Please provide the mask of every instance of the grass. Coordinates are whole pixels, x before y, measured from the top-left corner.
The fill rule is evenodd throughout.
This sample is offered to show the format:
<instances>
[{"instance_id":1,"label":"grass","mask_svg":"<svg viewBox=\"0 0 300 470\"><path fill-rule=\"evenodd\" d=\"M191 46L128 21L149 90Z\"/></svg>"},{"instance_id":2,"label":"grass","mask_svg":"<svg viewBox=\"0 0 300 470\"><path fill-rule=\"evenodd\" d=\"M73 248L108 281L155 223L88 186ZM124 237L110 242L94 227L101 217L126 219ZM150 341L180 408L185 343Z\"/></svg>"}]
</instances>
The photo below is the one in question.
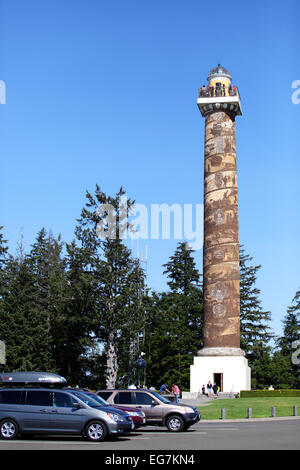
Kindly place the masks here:
<instances>
[{"instance_id":1,"label":"grass","mask_svg":"<svg viewBox=\"0 0 300 470\"><path fill-rule=\"evenodd\" d=\"M225 407L225 419L243 419L248 417L247 412L248 408L252 408L252 418L256 418L271 417L271 410L272 406L276 406L276 417L282 417L293 416L293 407L295 404L298 408L298 415L300 415L300 397L269 397L265 398L247 398L221 399L216 399L210 402L205 406L198 407L201 413L201 419L207 420L212 419L221 419L221 409Z\"/></svg>"}]
</instances>

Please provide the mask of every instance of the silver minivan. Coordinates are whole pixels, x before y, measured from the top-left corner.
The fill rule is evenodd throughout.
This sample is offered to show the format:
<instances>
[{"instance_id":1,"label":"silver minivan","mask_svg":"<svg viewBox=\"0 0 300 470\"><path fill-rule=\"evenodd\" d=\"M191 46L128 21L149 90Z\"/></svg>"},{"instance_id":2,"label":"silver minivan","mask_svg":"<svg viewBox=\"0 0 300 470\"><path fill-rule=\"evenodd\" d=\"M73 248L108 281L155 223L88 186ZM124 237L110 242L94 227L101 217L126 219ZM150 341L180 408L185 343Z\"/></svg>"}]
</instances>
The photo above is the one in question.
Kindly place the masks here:
<instances>
[{"instance_id":1,"label":"silver minivan","mask_svg":"<svg viewBox=\"0 0 300 470\"><path fill-rule=\"evenodd\" d=\"M11 374L4 374L4 381L0 378L0 382L10 383L9 387L0 388L0 439L11 440L23 434L56 434L81 435L94 442L99 442L110 436L117 436L131 431L134 427L132 419L127 413L108 407L104 410L93 408L67 391L56 388L25 386L13 386L15 375ZM45 378L43 384L48 383ZM11 376L11 380L6 379Z\"/></svg>"}]
</instances>

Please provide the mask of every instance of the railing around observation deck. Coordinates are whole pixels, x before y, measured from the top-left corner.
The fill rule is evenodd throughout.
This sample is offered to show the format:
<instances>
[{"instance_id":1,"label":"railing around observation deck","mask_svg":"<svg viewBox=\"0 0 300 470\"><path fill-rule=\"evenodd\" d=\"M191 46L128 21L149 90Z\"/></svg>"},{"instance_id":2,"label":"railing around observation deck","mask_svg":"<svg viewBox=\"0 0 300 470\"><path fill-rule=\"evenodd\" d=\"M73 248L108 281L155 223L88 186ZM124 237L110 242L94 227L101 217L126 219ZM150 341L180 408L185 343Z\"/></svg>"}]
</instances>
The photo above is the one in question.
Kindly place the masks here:
<instances>
[{"instance_id":1,"label":"railing around observation deck","mask_svg":"<svg viewBox=\"0 0 300 470\"><path fill-rule=\"evenodd\" d=\"M200 98L217 97L224 97L235 96L239 97L238 87L234 86L226 86L222 84L219 86L204 86L198 89L198 97Z\"/></svg>"}]
</instances>

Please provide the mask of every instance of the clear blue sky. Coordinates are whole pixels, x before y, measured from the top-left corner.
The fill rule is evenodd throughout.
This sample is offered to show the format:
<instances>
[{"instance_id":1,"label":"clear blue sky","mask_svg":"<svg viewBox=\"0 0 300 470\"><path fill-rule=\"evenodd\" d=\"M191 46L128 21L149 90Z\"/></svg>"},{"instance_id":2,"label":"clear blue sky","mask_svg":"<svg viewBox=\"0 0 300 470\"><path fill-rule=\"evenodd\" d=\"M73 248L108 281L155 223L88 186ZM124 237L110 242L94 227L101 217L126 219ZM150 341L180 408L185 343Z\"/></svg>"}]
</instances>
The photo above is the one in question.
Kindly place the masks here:
<instances>
[{"instance_id":1,"label":"clear blue sky","mask_svg":"<svg viewBox=\"0 0 300 470\"><path fill-rule=\"evenodd\" d=\"M72 240L76 220L85 202L85 190L93 191L97 182L108 194L114 194L122 184L130 197L140 203L195 204L203 202L203 167L204 121L196 105L198 87L203 85L210 69L220 63L228 68L241 93L243 116L236 119L239 193L240 241L254 258L253 263L262 265L258 280L263 307L272 312L274 333L281 334L281 321L300 283L299 224L299 142L300 105L292 104L292 82L300 79L299 50L299 4L298 0L276 1L216 1L212 3L193 0L184 1L86 0L1 0L0 5L0 79L6 83L6 105L0 105L1 133L1 224L13 254L22 229L27 251L42 226L68 241ZM149 254L147 268L149 286L158 291L166 286L162 266L173 253L178 241L157 240L148 242ZM202 250L196 253L197 263L202 270Z\"/></svg>"}]
</instances>

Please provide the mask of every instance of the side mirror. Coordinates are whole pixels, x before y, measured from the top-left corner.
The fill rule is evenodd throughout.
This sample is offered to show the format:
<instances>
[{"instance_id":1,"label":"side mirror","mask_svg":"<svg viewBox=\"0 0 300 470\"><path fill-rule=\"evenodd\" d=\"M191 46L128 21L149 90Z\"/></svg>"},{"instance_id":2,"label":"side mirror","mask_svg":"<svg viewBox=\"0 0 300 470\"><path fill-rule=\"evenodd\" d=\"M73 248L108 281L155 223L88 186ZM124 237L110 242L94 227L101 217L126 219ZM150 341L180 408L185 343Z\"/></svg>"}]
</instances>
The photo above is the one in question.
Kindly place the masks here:
<instances>
[{"instance_id":1,"label":"side mirror","mask_svg":"<svg viewBox=\"0 0 300 470\"><path fill-rule=\"evenodd\" d=\"M83 408L82 404L78 402L74 402L76 403L73 403L73 407L77 409L79 409Z\"/></svg>"},{"instance_id":2,"label":"side mirror","mask_svg":"<svg viewBox=\"0 0 300 470\"><path fill-rule=\"evenodd\" d=\"M154 406L159 405L157 404L159 403L154 400L153 399L151 404Z\"/></svg>"}]
</instances>

